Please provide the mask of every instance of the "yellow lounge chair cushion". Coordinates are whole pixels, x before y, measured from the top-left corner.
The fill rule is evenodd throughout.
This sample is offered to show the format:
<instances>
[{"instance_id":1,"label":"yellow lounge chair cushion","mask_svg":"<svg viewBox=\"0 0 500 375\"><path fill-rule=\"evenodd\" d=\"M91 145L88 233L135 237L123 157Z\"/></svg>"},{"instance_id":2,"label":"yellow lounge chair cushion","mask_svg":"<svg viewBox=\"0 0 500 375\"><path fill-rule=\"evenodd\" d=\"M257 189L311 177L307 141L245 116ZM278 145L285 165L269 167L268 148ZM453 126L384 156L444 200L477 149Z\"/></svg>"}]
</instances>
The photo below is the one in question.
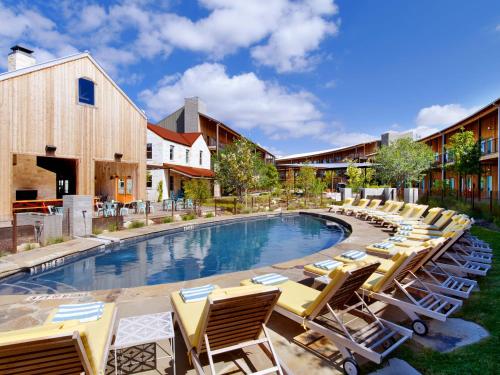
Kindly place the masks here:
<instances>
[{"instance_id":1,"label":"yellow lounge chair cushion","mask_svg":"<svg viewBox=\"0 0 500 375\"><path fill-rule=\"evenodd\" d=\"M368 255L364 257L360 261L352 260L347 259L339 255L334 258L336 260L347 263L348 264L355 264L359 265L361 261L365 264L368 263L372 263L379 262L380 264L377 269L378 272L386 272L390 269L393 264L393 259L386 259L378 257L379 256ZM399 256L398 253L392 258Z\"/></svg>"},{"instance_id":2,"label":"yellow lounge chair cushion","mask_svg":"<svg viewBox=\"0 0 500 375\"><path fill-rule=\"evenodd\" d=\"M203 301L185 303L177 290L171 294L172 302L175 306L178 317L188 337L190 343L194 348L198 344L201 328L204 322L204 318L210 305L208 298ZM250 286L240 286L220 289L216 285L216 289L209 295L210 299L215 300L245 295L252 293L268 290L277 288L274 286L268 286L251 284Z\"/></svg>"},{"instance_id":3,"label":"yellow lounge chair cushion","mask_svg":"<svg viewBox=\"0 0 500 375\"><path fill-rule=\"evenodd\" d=\"M398 269L401 265L407 259L411 252L406 251L402 251L394 256L394 260L392 265L387 271L383 273L378 271L372 274L363 285L364 289L375 292L379 292L384 285L388 279L392 278L394 274Z\"/></svg>"},{"instance_id":4,"label":"yellow lounge chair cushion","mask_svg":"<svg viewBox=\"0 0 500 375\"><path fill-rule=\"evenodd\" d=\"M54 335L72 334L73 332L78 331L81 338L91 366L95 374L104 374L104 359L108 351L107 345L110 331L113 327L114 319L115 303L109 303L104 305L104 309L101 318L93 322L81 323L77 320L70 320L63 322L52 323L51 321L57 310L52 311L46 321L43 325L15 331L3 332L0 337L0 345L10 343L29 340L40 339Z\"/></svg>"}]
</instances>

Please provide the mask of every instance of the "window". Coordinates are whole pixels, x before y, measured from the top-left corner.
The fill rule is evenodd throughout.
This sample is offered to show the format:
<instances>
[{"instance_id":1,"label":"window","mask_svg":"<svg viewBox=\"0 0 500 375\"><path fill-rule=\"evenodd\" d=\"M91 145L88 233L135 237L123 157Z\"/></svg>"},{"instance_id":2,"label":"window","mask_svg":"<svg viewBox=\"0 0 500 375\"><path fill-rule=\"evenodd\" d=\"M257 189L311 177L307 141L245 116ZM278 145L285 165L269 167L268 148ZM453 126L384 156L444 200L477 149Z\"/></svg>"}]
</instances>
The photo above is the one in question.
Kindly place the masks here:
<instances>
[{"instance_id":1,"label":"window","mask_svg":"<svg viewBox=\"0 0 500 375\"><path fill-rule=\"evenodd\" d=\"M152 159L152 143L147 143L147 147L146 152L147 159Z\"/></svg>"},{"instance_id":2,"label":"window","mask_svg":"<svg viewBox=\"0 0 500 375\"><path fill-rule=\"evenodd\" d=\"M171 144L169 154L169 158L170 160L174 160L174 146L172 145Z\"/></svg>"},{"instance_id":3,"label":"window","mask_svg":"<svg viewBox=\"0 0 500 375\"><path fill-rule=\"evenodd\" d=\"M454 190L455 188L455 182L454 178L450 178L449 181L449 185L451 190Z\"/></svg>"},{"instance_id":4,"label":"window","mask_svg":"<svg viewBox=\"0 0 500 375\"><path fill-rule=\"evenodd\" d=\"M188 150L186 150L185 159L186 164L189 164L189 157L190 151Z\"/></svg>"},{"instance_id":5,"label":"window","mask_svg":"<svg viewBox=\"0 0 500 375\"><path fill-rule=\"evenodd\" d=\"M82 104L92 105L92 107L95 103L94 90L94 82L88 79L83 78L79 78L78 83L78 102Z\"/></svg>"},{"instance_id":6,"label":"window","mask_svg":"<svg viewBox=\"0 0 500 375\"><path fill-rule=\"evenodd\" d=\"M147 188L152 188L153 183L152 178L152 174L148 173L146 177L146 184Z\"/></svg>"},{"instance_id":7,"label":"window","mask_svg":"<svg viewBox=\"0 0 500 375\"><path fill-rule=\"evenodd\" d=\"M199 161L200 167L203 163L203 152L201 149L199 152Z\"/></svg>"},{"instance_id":8,"label":"window","mask_svg":"<svg viewBox=\"0 0 500 375\"><path fill-rule=\"evenodd\" d=\"M487 176L487 191L490 192L492 191L492 184L493 180L491 175L489 176Z\"/></svg>"}]
</instances>

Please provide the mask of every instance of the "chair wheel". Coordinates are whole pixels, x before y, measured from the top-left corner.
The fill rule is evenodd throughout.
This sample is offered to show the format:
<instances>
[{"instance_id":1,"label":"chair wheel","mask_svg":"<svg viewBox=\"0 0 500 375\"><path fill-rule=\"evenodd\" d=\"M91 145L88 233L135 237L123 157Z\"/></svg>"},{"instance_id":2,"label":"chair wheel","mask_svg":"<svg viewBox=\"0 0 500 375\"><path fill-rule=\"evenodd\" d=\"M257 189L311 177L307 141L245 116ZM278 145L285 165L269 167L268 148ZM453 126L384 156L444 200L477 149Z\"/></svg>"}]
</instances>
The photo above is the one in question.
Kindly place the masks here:
<instances>
[{"instance_id":1,"label":"chair wheel","mask_svg":"<svg viewBox=\"0 0 500 375\"><path fill-rule=\"evenodd\" d=\"M351 358L347 358L347 359L343 361L342 367L343 367L344 374L349 375L358 375L360 372L359 366L355 360Z\"/></svg>"},{"instance_id":2,"label":"chair wheel","mask_svg":"<svg viewBox=\"0 0 500 375\"><path fill-rule=\"evenodd\" d=\"M428 332L428 328L427 324L424 321L417 319L412 322L412 328L415 333L420 336L425 336Z\"/></svg>"}]
</instances>

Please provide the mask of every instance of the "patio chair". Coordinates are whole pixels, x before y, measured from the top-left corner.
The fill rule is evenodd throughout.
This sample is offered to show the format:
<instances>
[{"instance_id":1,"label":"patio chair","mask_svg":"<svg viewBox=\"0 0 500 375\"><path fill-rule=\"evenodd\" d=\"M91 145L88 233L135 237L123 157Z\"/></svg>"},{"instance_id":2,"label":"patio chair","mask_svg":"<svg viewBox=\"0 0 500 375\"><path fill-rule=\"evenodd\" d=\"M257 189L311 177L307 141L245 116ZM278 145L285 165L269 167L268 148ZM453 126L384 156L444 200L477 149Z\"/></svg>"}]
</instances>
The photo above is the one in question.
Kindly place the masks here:
<instances>
[{"instance_id":1,"label":"patio chair","mask_svg":"<svg viewBox=\"0 0 500 375\"><path fill-rule=\"evenodd\" d=\"M193 209L194 207L194 205L192 199L186 199L185 202L185 208L189 209Z\"/></svg>"},{"instance_id":2,"label":"patio chair","mask_svg":"<svg viewBox=\"0 0 500 375\"><path fill-rule=\"evenodd\" d=\"M360 207L352 206L350 210L354 216L359 217L357 216L364 212L368 210L375 210L379 207L381 203L381 199L372 199L369 204L365 207Z\"/></svg>"},{"instance_id":3,"label":"patio chair","mask_svg":"<svg viewBox=\"0 0 500 375\"><path fill-rule=\"evenodd\" d=\"M365 208L359 210L356 216L358 218L366 220L367 218L373 214L388 212L389 210L395 202L396 201L390 200L386 200L383 205L378 207L374 209Z\"/></svg>"},{"instance_id":4,"label":"patio chair","mask_svg":"<svg viewBox=\"0 0 500 375\"><path fill-rule=\"evenodd\" d=\"M342 209L341 212L342 213L346 215L352 215L353 213L352 209L355 208L362 209L367 207L370 202L370 199L366 199L362 198L364 199L360 199L356 205L352 205L351 207L347 207Z\"/></svg>"},{"instance_id":5,"label":"patio chair","mask_svg":"<svg viewBox=\"0 0 500 375\"><path fill-rule=\"evenodd\" d=\"M417 232L423 230L429 230L442 231L445 227L449 225L453 218L456 214L456 212L452 210L444 210L441 214L437 220L433 223L423 223L421 224L417 223L415 224L401 225L401 230L407 231L409 230Z\"/></svg>"},{"instance_id":6,"label":"patio chair","mask_svg":"<svg viewBox=\"0 0 500 375\"><path fill-rule=\"evenodd\" d=\"M48 205L47 208L48 214L51 215L55 214L55 210L53 205Z\"/></svg>"},{"instance_id":7,"label":"patio chair","mask_svg":"<svg viewBox=\"0 0 500 375\"><path fill-rule=\"evenodd\" d=\"M412 320L411 326L415 333L422 336L427 334L428 330L427 324L420 318L421 316L440 321L445 321L455 311L462 306L462 301L442 294L436 293L418 278L415 273L422 265L431 249L430 246L422 246L421 250L410 253L402 252L389 270L384 273L376 272L372 274L362 287L364 296L372 300L380 301L388 305L396 307Z\"/></svg>"},{"instance_id":8,"label":"patio chair","mask_svg":"<svg viewBox=\"0 0 500 375\"><path fill-rule=\"evenodd\" d=\"M56 206L55 208L54 206L54 213L57 215L63 215L64 213L64 208L60 206Z\"/></svg>"},{"instance_id":9,"label":"patio chair","mask_svg":"<svg viewBox=\"0 0 500 375\"><path fill-rule=\"evenodd\" d=\"M398 227L405 226L416 226L421 225L423 226L428 225L432 225L441 215L444 210L443 208L438 207L434 207L429 209L425 217L424 218L412 219L406 219L398 224Z\"/></svg>"},{"instance_id":10,"label":"patio chair","mask_svg":"<svg viewBox=\"0 0 500 375\"><path fill-rule=\"evenodd\" d=\"M329 208L328 212L336 212L348 207L351 207L354 201L354 198L346 198L343 203L342 205L330 205Z\"/></svg>"},{"instance_id":11,"label":"patio chair","mask_svg":"<svg viewBox=\"0 0 500 375\"><path fill-rule=\"evenodd\" d=\"M390 353L412 336L411 331L398 325L385 320L376 316L357 292L362 285L378 267L378 263L362 265L346 265L337 268L329 274L330 280L322 291L317 290L296 282L287 280L276 285L282 292L274 311L290 319L308 329L323 336L332 341L339 350L343 360L342 366L346 374L359 374L359 368L353 354L357 354L378 364ZM241 285L250 285L254 282L250 279L241 281Z\"/></svg>"},{"instance_id":12,"label":"patio chair","mask_svg":"<svg viewBox=\"0 0 500 375\"><path fill-rule=\"evenodd\" d=\"M172 208L173 200L171 199L163 199L162 204L162 209L165 211L170 211Z\"/></svg>"},{"instance_id":13,"label":"patio chair","mask_svg":"<svg viewBox=\"0 0 500 375\"><path fill-rule=\"evenodd\" d=\"M97 202L95 203L97 216L98 216L98 218L101 213L104 217L105 215L105 210L104 206L102 202Z\"/></svg>"},{"instance_id":14,"label":"patio chair","mask_svg":"<svg viewBox=\"0 0 500 375\"><path fill-rule=\"evenodd\" d=\"M389 219L394 217L398 218L404 218L411 214L412 210L418 205L411 203L406 204L403 202L395 202L391 210L388 212L377 214L372 216L372 221L384 223L384 220Z\"/></svg>"},{"instance_id":15,"label":"patio chair","mask_svg":"<svg viewBox=\"0 0 500 375\"><path fill-rule=\"evenodd\" d=\"M0 336L0 374L76 374L103 375L105 371L107 357L109 350L116 313L115 303L106 303L103 308L101 317L95 321L83 322L76 320L68 320L60 322L52 322L57 309L51 313L43 325L30 328L6 332L2 332Z\"/></svg>"},{"instance_id":16,"label":"patio chair","mask_svg":"<svg viewBox=\"0 0 500 375\"><path fill-rule=\"evenodd\" d=\"M126 203L120 208L119 212L120 216L128 216L130 211L132 202L128 202L130 203Z\"/></svg>"},{"instance_id":17,"label":"patio chair","mask_svg":"<svg viewBox=\"0 0 500 375\"><path fill-rule=\"evenodd\" d=\"M137 203L137 214L146 214L146 203L141 200L138 200Z\"/></svg>"},{"instance_id":18,"label":"patio chair","mask_svg":"<svg viewBox=\"0 0 500 375\"><path fill-rule=\"evenodd\" d=\"M415 220L413 221L421 220L423 215L428 208L428 205L414 205L412 209L410 209L408 213L404 214L385 217L382 222L382 225L386 225L389 227L398 228L399 224L403 222L408 221Z\"/></svg>"},{"instance_id":19,"label":"patio chair","mask_svg":"<svg viewBox=\"0 0 500 375\"><path fill-rule=\"evenodd\" d=\"M200 354L206 352L208 357L211 375L216 375L213 357L218 354L225 353L256 345L263 346L267 345L272 363L272 367L255 373L260 374L277 373L283 375L280 363L267 331L266 324L281 293L277 287L255 286L248 286L220 289L216 288L205 298L199 301L185 302L180 291L171 293L171 298L175 320L179 327L188 350L189 355L198 374L205 374L200 359Z\"/></svg>"},{"instance_id":20,"label":"patio chair","mask_svg":"<svg viewBox=\"0 0 500 375\"><path fill-rule=\"evenodd\" d=\"M390 204L385 207L384 205L384 210L377 210L368 212L363 218L367 221L377 221L376 217L377 218L382 218L389 215L398 213L403 206L405 202L391 201L390 200Z\"/></svg>"}]
</instances>

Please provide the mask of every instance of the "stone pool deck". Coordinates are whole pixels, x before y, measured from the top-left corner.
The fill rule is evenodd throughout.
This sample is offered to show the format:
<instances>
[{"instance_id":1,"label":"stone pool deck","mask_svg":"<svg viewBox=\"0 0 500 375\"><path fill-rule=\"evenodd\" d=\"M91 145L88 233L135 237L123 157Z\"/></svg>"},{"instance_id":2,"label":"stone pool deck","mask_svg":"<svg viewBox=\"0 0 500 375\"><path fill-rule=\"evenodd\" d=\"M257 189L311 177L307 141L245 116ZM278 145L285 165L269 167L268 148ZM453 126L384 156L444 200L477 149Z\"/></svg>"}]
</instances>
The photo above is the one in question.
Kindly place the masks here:
<instances>
[{"instance_id":1,"label":"stone pool deck","mask_svg":"<svg viewBox=\"0 0 500 375\"><path fill-rule=\"evenodd\" d=\"M319 213L346 222L352 229L351 235L339 244L306 257L256 269L167 284L50 296L22 295L0 296L0 332L33 326L43 323L51 309L62 303L73 303L94 300L116 303L118 308L118 318L137 315L171 310L169 294L181 288L211 283L224 287L239 285L240 280L271 272L279 272L296 281L304 280L303 266L309 263L331 258L349 249L362 249L367 245L387 238L388 233L379 228L352 217L333 214L323 210L302 210L297 212ZM328 343L306 350L291 341L304 332L300 325L274 314L269 323L274 345L281 359L294 374L305 374L312 375L340 373L340 368L332 365L331 358L336 349ZM0 258L0 277L8 275L20 269L50 262L60 257L88 250L104 244L98 239L85 239L81 238L50 246ZM109 233L103 236L108 240L122 241L175 228L209 222L218 222L255 216L269 215L274 213L261 213L246 215L226 216L192 221L158 225ZM176 342L177 366L177 374L195 374L187 359L186 350L178 331ZM233 374L242 373L241 369L248 365L239 361L236 365L231 355L220 359L217 368ZM172 370L160 362L159 370L163 373L173 374ZM252 358L254 353L250 350L245 352Z\"/></svg>"}]
</instances>

